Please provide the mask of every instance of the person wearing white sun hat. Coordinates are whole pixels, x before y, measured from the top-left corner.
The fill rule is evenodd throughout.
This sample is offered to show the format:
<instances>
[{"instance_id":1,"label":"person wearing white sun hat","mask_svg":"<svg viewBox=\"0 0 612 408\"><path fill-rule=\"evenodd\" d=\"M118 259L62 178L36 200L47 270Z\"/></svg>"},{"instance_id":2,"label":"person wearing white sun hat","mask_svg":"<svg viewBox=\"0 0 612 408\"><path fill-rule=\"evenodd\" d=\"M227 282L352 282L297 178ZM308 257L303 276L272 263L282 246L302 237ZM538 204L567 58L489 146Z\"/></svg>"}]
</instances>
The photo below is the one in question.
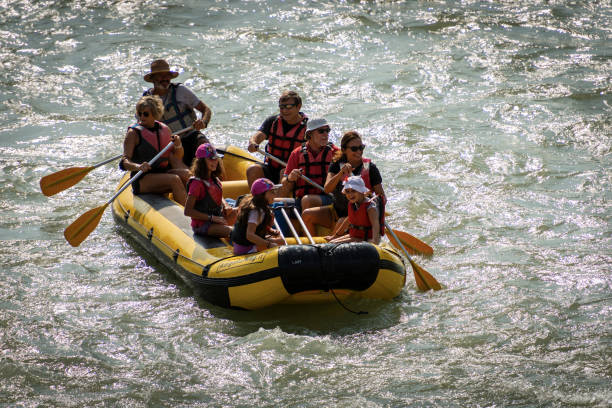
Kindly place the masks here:
<instances>
[{"instance_id":1,"label":"person wearing white sun hat","mask_svg":"<svg viewBox=\"0 0 612 408\"><path fill-rule=\"evenodd\" d=\"M361 176L351 176L345 181L342 191L346 196L349 202L348 207L348 216L345 222L349 224L349 233L340 237L330 240L331 243L353 242L366 240L375 244L379 244L381 237L381 233L384 233L381 229L384 224L384 213L382 210L381 201L382 197L376 197L369 199L365 196L369 191L364 182Z\"/></svg>"}]
</instances>

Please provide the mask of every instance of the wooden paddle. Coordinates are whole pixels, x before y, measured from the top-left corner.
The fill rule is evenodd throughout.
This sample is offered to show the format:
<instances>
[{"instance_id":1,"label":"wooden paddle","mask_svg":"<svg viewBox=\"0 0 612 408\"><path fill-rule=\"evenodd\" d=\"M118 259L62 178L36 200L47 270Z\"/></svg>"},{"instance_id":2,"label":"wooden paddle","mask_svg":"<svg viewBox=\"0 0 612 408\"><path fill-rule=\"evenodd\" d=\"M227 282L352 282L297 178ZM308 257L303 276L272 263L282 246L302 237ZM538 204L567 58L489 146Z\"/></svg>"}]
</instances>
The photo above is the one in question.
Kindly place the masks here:
<instances>
[{"instance_id":1,"label":"wooden paddle","mask_svg":"<svg viewBox=\"0 0 612 408\"><path fill-rule=\"evenodd\" d=\"M433 249L429 245L408 233L398 230L393 230L396 232L403 244L411 249L413 254L421 254L429 256L433 255ZM286 167L286 163L272 155L258 148L258 152L271 159L275 161L279 164ZM302 179L303 179L310 184L318 188L322 191L325 189L320 185L307 177L301 174ZM399 248L397 244L393 242L390 236L390 240L393 245Z\"/></svg>"},{"instance_id":2,"label":"wooden paddle","mask_svg":"<svg viewBox=\"0 0 612 408\"><path fill-rule=\"evenodd\" d=\"M443 289L440 284L431 274L421 267L415 262L413 260L399 238L396 235L393 229L389 225L385 220L385 226L391 235L395 240L395 244L399 244L399 248L402 250L412 266L415 279L418 288L423 291L432 290L430 289L437 290Z\"/></svg>"},{"instance_id":3,"label":"wooden paddle","mask_svg":"<svg viewBox=\"0 0 612 408\"><path fill-rule=\"evenodd\" d=\"M61 170L43 177L40 181L40 186L41 190L45 196L52 196L75 185L87 175L92 170L106 164L116 160L122 157L122 154L116 156L90 166L84 167L73 167ZM175 133L175 135L180 135L194 128L189 127Z\"/></svg>"},{"instance_id":4,"label":"wooden paddle","mask_svg":"<svg viewBox=\"0 0 612 408\"><path fill-rule=\"evenodd\" d=\"M402 244L415 252L423 255L432 256L433 254L433 248L429 246L429 245L408 233L400 230L394 229L392 230L402 243Z\"/></svg>"},{"instance_id":5,"label":"wooden paddle","mask_svg":"<svg viewBox=\"0 0 612 408\"><path fill-rule=\"evenodd\" d=\"M84 167L74 167L61 170L43 177L40 181L40 187L43 194L49 197L73 186L81 180L92 170L103 165L116 160L122 157L122 154L116 156L90 166Z\"/></svg>"},{"instance_id":6,"label":"wooden paddle","mask_svg":"<svg viewBox=\"0 0 612 408\"><path fill-rule=\"evenodd\" d=\"M263 164L263 162L259 160L244 156L236 153L230 152L222 148L216 148L217 151L222 153L225 154L239 158L255 163Z\"/></svg>"},{"instance_id":7,"label":"wooden paddle","mask_svg":"<svg viewBox=\"0 0 612 408\"><path fill-rule=\"evenodd\" d=\"M121 193L144 173L140 171L135 175L122 186L116 194L103 205L90 210L83 214L65 229L64 235L69 244L75 247L79 246L98 225L105 210L114 200ZM166 152L175 144L171 142L154 157L148 163L152 165Z\"/></svg>"}]
</instances>

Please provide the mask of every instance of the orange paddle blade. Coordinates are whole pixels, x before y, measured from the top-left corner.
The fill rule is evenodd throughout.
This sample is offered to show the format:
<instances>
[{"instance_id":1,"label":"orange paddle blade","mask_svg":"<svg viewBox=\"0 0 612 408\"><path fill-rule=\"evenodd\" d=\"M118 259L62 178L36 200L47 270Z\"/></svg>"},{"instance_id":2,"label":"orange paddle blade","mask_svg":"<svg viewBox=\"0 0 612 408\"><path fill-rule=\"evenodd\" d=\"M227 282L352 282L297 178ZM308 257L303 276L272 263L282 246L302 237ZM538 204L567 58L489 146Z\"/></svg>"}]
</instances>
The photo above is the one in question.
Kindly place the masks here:
<instances>
[{"instance_id":1,"label":"orange paddle blade","mask_svg":"<svg viewBox=\"0 0 612 408\"><path fill-rule=\"evenodd\" d=\"M45 196L51 196L73 186L86 176L94 167L91 166L87 167L75 167L62 170L43 177L40 181L40 186L41 190Z\"/></svg>"},{"instance_id":2,"label":"orange paddle blade","mask_svg":"<svg viewBox=\"0 0 612 408\"><path fill-rule=\"evenodd\" d=\"M395 247L400 250L402 250L401 246L400 245L395 239L392 234L386 234L391 244ZM406 250L410 255L415 255L419 253L415 251L411 248L411 247L404 243L404 247Z\"/></svg>"},{"instance_id":3,"label":"orange paddle blade","mask_svg":"<svg viewBox=\"0 0 612 408\"><path fill-rule=\"evenodd\" d=\"M416 253L425 255L429 256L433 255L433 248L424 242L413 236L403 231L398 230L394 229L394 232L404 245ZM412 255L414 253L409 251Z\"/></svg>"},{"instance_id":4,"label":"orange paddle blade","mask_svg":"<svg viewBox=\"0 0 612 408\"><path fill-rule=\"evenodd\" d=\"M97 226L99 223L104 211L109 204L108 203L104 205L90 210L83 214L64 230L64 235L69 244L75 247L79 246Z\"/></svg>"},{"instance_id":5,"label":"orange paddle blade","mask_svg":"<svg viewBox=\"0 0 612 408\"><path fill-rule=\"evenodd\" d=\"M440 284L434 277L421 267L413 261L411 259L410 261L415 276L415 280L418 288L423 291L432 290L441 290L442 288Z\"/></svg>"}]
</instances>

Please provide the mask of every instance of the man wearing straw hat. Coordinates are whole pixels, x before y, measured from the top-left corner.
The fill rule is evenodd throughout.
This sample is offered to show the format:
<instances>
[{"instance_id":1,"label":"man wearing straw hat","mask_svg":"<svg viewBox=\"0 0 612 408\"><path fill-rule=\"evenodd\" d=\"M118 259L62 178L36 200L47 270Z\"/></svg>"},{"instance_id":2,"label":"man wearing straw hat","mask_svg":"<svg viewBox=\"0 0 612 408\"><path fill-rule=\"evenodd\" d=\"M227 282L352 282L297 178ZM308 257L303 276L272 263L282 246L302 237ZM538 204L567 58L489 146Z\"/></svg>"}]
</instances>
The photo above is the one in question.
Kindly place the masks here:
<instances>
[{"instance_id":1,"label":"man wearing straw hat","mask_svg":"<svg viewBox=\"0 0 612 408\"><path fill-rule=\"evenodd\" d=\"M180 83L172 84L171 80L177 77L179 73L170 69L169 65L163 58L151 62L150 71L144 77L145 81L153 83L154 87L144 92L142 96L151 95L157 95L162 99L164 106L164 112L162 120L174 133L192 125L195 130L187 133L181 137L184 153L183 161L187 166L191 166L197 147L201 144L209 141L200 131L208 126L212 113L209 107L203 102L190 90ZM194 110L201 112L202 117L198 120Z\"/></svg>"}]
</instances>

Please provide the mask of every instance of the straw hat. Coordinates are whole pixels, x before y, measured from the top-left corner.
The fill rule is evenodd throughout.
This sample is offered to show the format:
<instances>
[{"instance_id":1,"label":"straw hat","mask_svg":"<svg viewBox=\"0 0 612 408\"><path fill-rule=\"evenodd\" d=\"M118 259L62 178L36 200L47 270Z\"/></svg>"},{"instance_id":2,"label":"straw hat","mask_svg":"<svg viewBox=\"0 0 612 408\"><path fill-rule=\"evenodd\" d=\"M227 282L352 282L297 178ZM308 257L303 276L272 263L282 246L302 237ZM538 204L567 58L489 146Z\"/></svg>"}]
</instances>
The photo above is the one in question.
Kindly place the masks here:
<instances>
[{"instance_id":1,"label":"straw hat","mask_svg":"<svg viewBox=\"0 0 612 408\"><path fill-rule=\"evenodd\" d=\"M152 76L159 73L170 73L172 76L172 78L176 78L179 74L178 72L170 70L170 66L166 61L162 59L158 59L151 63L150 72L144 76L144 80L148 82L153 82Z\"/></svg>"}]
</instances>

